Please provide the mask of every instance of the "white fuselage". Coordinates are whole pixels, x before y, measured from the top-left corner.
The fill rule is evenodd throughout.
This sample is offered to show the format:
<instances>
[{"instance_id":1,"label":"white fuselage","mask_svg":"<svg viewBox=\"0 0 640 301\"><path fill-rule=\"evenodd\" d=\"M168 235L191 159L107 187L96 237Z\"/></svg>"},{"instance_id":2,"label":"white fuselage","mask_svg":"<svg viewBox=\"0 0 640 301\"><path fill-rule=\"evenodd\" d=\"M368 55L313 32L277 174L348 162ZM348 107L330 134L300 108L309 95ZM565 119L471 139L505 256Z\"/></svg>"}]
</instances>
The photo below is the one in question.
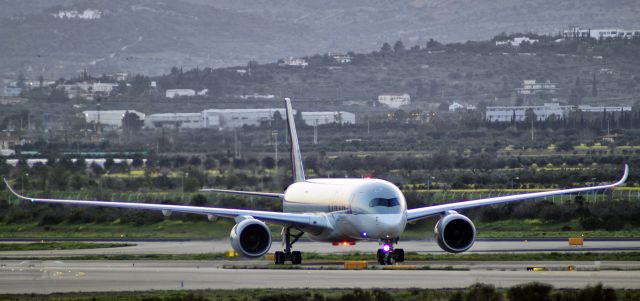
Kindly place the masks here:
<instances>
[{"instance_id":1,"label":"white fuselage","mask_svg":"<svg viewBox=\"0 0 640 301\"><path fill-rule=\"evenodd\" d=\"M285 192L283 203L283 212L306 213L324 216L330 226L321 231L305 230L311 240L328 242L364 240L392 240L399 237L406 225L406 201L401 191L392 183L378 179L312 179L290 185Z\"/></svg>"}]
</instances>

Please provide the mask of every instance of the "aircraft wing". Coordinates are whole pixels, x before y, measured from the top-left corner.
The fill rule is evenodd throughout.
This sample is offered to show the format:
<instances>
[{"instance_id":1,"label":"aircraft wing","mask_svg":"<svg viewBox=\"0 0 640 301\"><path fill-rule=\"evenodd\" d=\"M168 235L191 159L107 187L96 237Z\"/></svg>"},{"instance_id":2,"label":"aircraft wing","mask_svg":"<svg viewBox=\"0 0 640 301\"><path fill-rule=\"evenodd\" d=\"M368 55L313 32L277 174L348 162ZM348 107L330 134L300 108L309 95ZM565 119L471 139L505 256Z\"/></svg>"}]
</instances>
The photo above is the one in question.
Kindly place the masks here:
<instances>
[{"instance_id":1,"label":"aircraft wing","mask_svg":"<svg viewBox=\"0 0 640 301\"><path fill-rule=\"evenodd\" d=\"M33 202L87 206L93 206L134 209L157 210L166 215L172 212L180 212L233 218L245 216L249 216L267 222L283 225L288 225L307 226L324 228L329 227L325 221L324 217L319 215L307 214L289 213L265 211L219 208L178 205L153 204L143 203L100 201L75 200L65 199L50 199L26 197L19 194L11 187L6 179L4 179L6 185L11 192L17 197L21 199Z\"/></svg>"},{"instance_id":2,"label":"aircraft wing","mask_svg":"<svg viewBox=\"0 0 640 301\"><path fill-rule=\"evenodd\" d=\"M513 202L518 201L536 198L548 197L558 195L593 191L607 189L612 189L620 185L624 184L627 179L629 171L629 167L625 163L624 173L622 177L618 182L611 184L595 186L566 189L539 192L505 196L495 197L445 204L426 207L407 210L407 220L410 221L444 213L450 210L457 210L475 207Z\"/></svg>"},{"instance_id":3,"label":"aircraft wing","mask_svg":"<svg viewBox=\"0 0 640 301\"><path fill-rule=\"evenodd\" d=\"M199 190L201 192L212 192L217 193L232 194L248 196L262 197L271 198L283 199L285 194L281 193L258 192L248 191L228 190L224 189L204 188Z\"/></svg>"}]
</instances>

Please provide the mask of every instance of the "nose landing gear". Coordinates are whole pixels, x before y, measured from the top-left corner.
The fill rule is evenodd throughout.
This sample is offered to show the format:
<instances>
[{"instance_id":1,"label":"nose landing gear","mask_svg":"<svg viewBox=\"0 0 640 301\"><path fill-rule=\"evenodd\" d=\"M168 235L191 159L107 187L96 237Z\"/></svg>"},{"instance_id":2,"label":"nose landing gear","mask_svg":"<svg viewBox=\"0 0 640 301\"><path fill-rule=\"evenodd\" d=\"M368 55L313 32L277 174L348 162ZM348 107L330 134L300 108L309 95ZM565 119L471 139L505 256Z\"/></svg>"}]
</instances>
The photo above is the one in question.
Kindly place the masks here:
<instances>
[{"instance_id":1,"label":"nose landing gear","mask_svg":"<svg viewBox=\"0 0 640 301\"><path fill-rule=\"evenodd\" d=\"M384 242L380 248L377 252L377 261L382 265L391 265L395 263L404 262L405 257L403 249L394 249L392 242Z\"/></svg>"}]
</instances>

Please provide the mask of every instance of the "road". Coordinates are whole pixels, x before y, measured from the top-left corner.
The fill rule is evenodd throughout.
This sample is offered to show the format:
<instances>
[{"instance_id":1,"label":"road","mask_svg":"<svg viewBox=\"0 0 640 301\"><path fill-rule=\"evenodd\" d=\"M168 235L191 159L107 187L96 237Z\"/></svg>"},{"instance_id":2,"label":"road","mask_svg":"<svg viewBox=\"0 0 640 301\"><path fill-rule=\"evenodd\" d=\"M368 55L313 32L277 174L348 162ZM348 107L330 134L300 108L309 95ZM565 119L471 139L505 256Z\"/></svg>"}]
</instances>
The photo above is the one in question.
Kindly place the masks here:
<instances>
[{"instance_id":1,"label":"road","mask_svg":"<svg viewBox=\"0 0 640 301\"><path fill-rule=\"evenodd\" d=\"M8 251L0 252L0 258L49 257L59 257L83 255L110 254L186 254L213 253L225 252L231 249L230 242L226 240L200 241L126 241L136 246L118 248L98 249L71 250L26 251L16 252ZM640 251L640 240L589 240L581 247L569 246L566 240L478 240L468 252L569 252L580 251L584 252L621 251ZM333 246L328 243L302 241L294 244L294 249L304 252L333 253L358 252L374 252L378 247L378 242L359 242L354 246ZM396 246L408 252L443 253L434 240L425 240L423 241L402 241ZM270 253L283 249L280 242L274 240Z\"/></svg>"},{"instance_id":2,"label":"road","mask_svg":"<svg viewBox=\"0 0 640 301\"><path fill-rule=\"evenodd\" d=\"M616 288L640 288L640 271L558 271L528 272L518 266L516 270L489 270L481 268L462 271L440 270L312 270L222 269L223 261L137 261L0 261L0 293L37 293L46 294L55 292L130 291L155 290L196 289L280 288L408 288L412 287L425 288L450 288L465 287L478 282L504 287L535 281L548 283L560 288L579 288L600 283Z\"/></svg>"}]
</instances>

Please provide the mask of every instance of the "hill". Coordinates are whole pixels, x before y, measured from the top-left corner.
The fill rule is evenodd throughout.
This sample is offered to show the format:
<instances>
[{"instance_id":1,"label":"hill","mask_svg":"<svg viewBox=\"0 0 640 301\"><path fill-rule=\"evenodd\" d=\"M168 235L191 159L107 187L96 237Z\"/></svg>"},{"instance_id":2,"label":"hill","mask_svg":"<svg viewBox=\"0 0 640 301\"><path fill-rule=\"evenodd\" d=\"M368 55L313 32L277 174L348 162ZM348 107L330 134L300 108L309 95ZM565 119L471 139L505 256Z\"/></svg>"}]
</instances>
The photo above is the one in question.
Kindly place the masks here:
<instances>
[{"instance_id":1,"label":"hill","mask_svg":"<svg viewBox=\"0 0 640 301\"><path fill-rule=\"evenodd\" d=\"M430 38L446 42L487 39L499 32L557 32L571 25L586 27L611 27L640 28L640 2L629 0L612 2L603 0L571 1L541 1L510 0L495 2L472 0L443 1L437 0L366 1L362 0L327 1L261 0L231 1L182 0L161 2L146 0L118 1L26 0L0 0L0 71L10 77L21 71L32 77L40 75L51 78L72 75L85 68L92 73L122 71L158 74L174 66L194 67L199 66L217 67L244 64L251 59L266 62L287 56L297 56L328 52L369 51L379 48L384 41L402 40L408 44L423 44ZM88 18L93 12L98 17Z\"/></svg>"}]
</instances>

